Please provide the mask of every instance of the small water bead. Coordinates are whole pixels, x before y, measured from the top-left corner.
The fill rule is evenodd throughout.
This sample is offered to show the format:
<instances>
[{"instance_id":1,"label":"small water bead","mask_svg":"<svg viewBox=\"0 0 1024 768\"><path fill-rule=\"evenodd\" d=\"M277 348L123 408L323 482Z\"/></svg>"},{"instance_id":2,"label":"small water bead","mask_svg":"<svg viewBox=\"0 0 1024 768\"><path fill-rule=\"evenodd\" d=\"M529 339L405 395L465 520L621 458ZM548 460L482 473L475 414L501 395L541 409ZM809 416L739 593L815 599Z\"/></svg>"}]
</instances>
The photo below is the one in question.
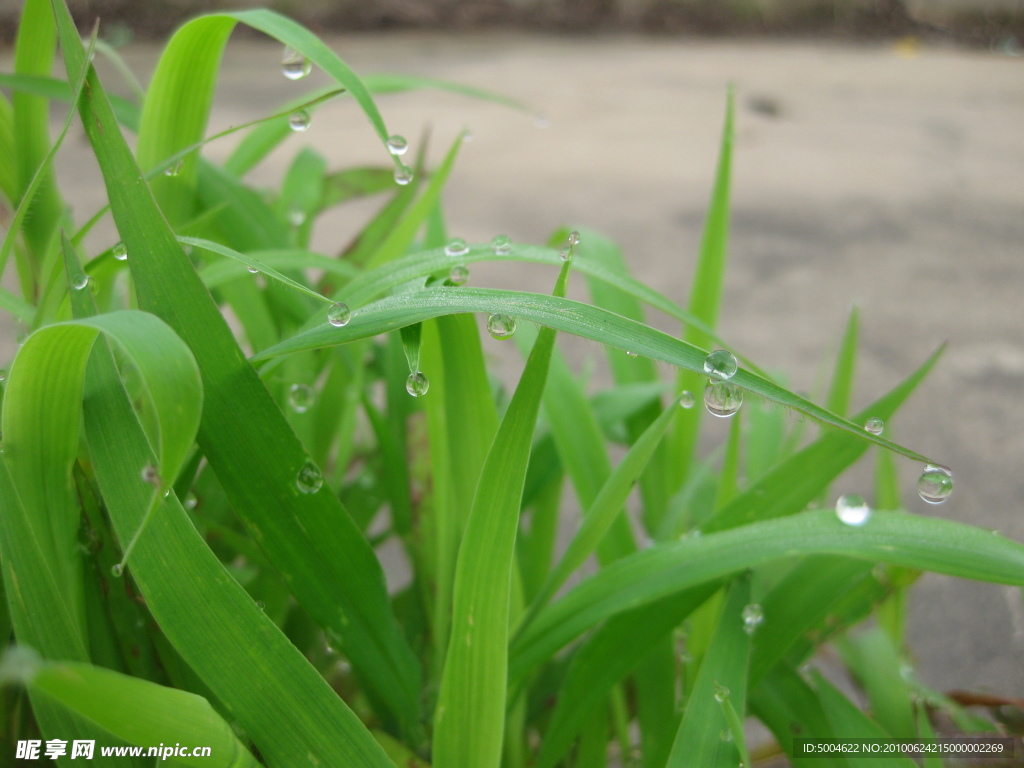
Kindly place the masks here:
<instances>
[{"instance_id":1,"label":"small water bead","mask_svg":"<svg viewBox=\"0 0 1024 768\"><path fill-rule=\"evenodd\" d=\"M399 165L394 172L394 181L399 185L406 186L413 180L413 174L412 169L404 165Z\"/></svg>"},{"instance_id":2,"label":"small water bead","mask_svg":"<svg viewBox=\"0 0 1024 768\"><path fill-rule=\"evenodd\" d=\"M464 285L468 281L469 275L469 269L464 265L456 265L451 267L449 274L449 280L453 285L458 286Z\"/></svg>"},{"instance_id":3,"label":"small water bead","mask_svg":"<svg viewBox=\"0 0 1024 768\"><path fill-rule=\"evenodd\" d=\"M141 479L145 482L152 485L159 485L160 481L160 477L157 468L150 464L146 464L140 472Z\"/></svg>"},{"instance_id":4,"label":"small water bead","mask_svg":"<svg viewBox=\"0 0 1024 768\"><path fill-rule=\"evenodd\" d=\"M688 390L684 390L680 395L678 401L680 407L687 410L692 408L695 403L695 399L693 393Z\"/></svg>"},{"instance_id":5,"label":"small water bead","mask_svg":"<svg viewBox=\"0 0 1024 768\"><path fill-rule=\"evenodd\" d=\"M445 247L445 254L450 257L463 256L469 252L469 247L466 241L461 238L454 238L449 241Z\"/></svg>"},{"instance_id":6,"label":"small water bead","mask_svg":"<svg viewBox=\"0 0 1024 768\"><path fill-rule=\"evenodd\" d=\"M179 159L164 169L164 174L169 177L174 177L179 175L183 167L183 159Z\"/></svg>"},{"instance_id":7,"label":"small water bead","mask_svg":"<svg viewBox=\"0 0 1024 768\"><path fill-rule=\"evenodd\" d=\"M744 629L747 634L753 634L764 620L764 615L762 607L759 604L753 603L744 607L741 614L744 626Z\"/></svg>"},{"instance_id":8,"label":"small water bead","mask_svg":"<svg viewBox=\"0 0 1024 768\"><path fill-rule=\"evenodd\" d=\"M257 600L255 604L262 612L265 608L265 603L262 601Z\"/></svg>"},{"instance_id":9,"label":"small water bead","mask_svg":"<svg viewBox=\"0 0 1024 768\"><path fill-rule=\"evenodd\" d=\"M868 418L864 425L864 429L868 432L874 435L881 435L884 430L885 425L883 420L876 417Z\"/></svg>"},{"instance_id":10,"label":"small water bead","mask_svg":"<svg viewBox=\"0 0 1024 768\"><path fill-rule=\"evenodd\" d=\"M254 274L259 274L259 269L256 267L251 265L247 265L247 269L249 273Z\"/></svg>"},{"instance_id":11,"label":"small water bead","mask_svg":"<svg viewBox=\"0 0 1024 768\"><path fill-rule=\"evenodd\" d=\"M512 245L512 241L510 237L506 235L497 235L492 239L491 246L493 252L497 255L506 255L511 252Z\"/></svg>"},{"instance_id":12,"label":"small water bead","mask_svg":"<svg viewBox=\"0 0 1024 768\"><path fill-rule=\"evenodd\" d=\"M560 249L559 254L562 261L571 261L573 254L573 249L571 246L567 246Z\"/></svg>"},{"instance_id":13,"label":"small water bead","mask_svg":"<svg viewBox=\"0 0 1024 768\"><path fill-rule=\"evenodd\" d=\"M636 358L638 357L638 353L631 351L626 351L626 355L631 358Z\"/></svg>"},{"instance_id":14,"label":"small water bead","mask_svg":"<svg viewBox=\"0 0 1024 768\"><path fill-rule=\"evenodd\" d=\"M328 321L332 326L339 327L343 327L351 321L352 314L348 306L344 303L339 302L332 305L328 310L327 317Z\"/></svg>"},{"instance_id":15,"label":"small water bead","mask_svg":"<svg viewBox=\"0 0 1024 768\"><path fill-rule=\"evenodd\" d=\"M6 380L7 374L6 370L4 369L0 369L0 382L4 382Z\"/></svg>"},{"instance_id":16,"label":"small water bead","mask_svg":"<svg viewBox=\"0 0 1024 768\"><path fill-rule=\"evenodd\" d=\"M733 416L740 408L743 402L743 391L735 385L726 381L716 380L710 380L705 388L704 397L705 406L709 413L717 417L724 418Z\"/></svg>"},{"instance_id":17,"label":"small water bead","mask_svg":"<svg viewBox=\"0 0 1024 768\"><path fill-rule=\"evenodd\" d=\"M83 290L89 285L89 276L85 273L80 273L73 278L72 283L72 288L75 290Z\"/></svg>"},{"instance_id":18,"label":"small water bead","mask_svg":"<svg viewBox=\"0 0 1024 768\"><path fill-rule=\"evenodd\" d=\"M305 211L296 206L289 209L286 216L289 224L293 227L301 227L305 222L307 217Z\"/></svg>"},{"instance_id":19,"label":"small water bead","mask_svg":"<svg viewBox=\"0 0 1024 768\"><path fill-rule=\"evenodd\" d=\"M505 340L511 338L515 333L517 326L516 320L507 314L495 313L489 316L487 323L487 328L490 335L497 340Z\"/></svg>"},{"instance_id":20,"label":"small water bead","mask_svg":"<svg viewBox=\"0 0 1024 768\"><path fill-rule=\"evenodd\" d=\"M727 728L720 731L720 740L724 742L729 742L733 741L733 734L731 729Z\"/></svg>"},{"instance_id":21,"label":"small water bead","mask_svg":"<svg viewBox=\"0 0 1024 768\"><path fill-rule=\"evenodd\" d=\"M575 246L579 244L580 240L580 236L579 232L574 230L570 232L567 239L570 246Z\"/></svg>"},{"instance_id":22,"label":"small water bead","mask_svg":"<svg viewBox=\"0 0 1024 768\"><path fill-rule=\"evenodd\" d=\"M296 477L296 484L299 491L305 494L312 494L318 492L321 488L323 484L323 476L318 466L308 459L299 470Z\"/></svg>"},{"instance_id":23,"label":"small water bead","mask_svg":"<svg viewBox=\"0 0 1024 768\"><path fill-rule=\"evenodd\" d=\"M302 54L289 47L286 47L282 57L282 73L288 79L294 81L302 79L310 74L312 66L309 60Z\"/></svg>"},{"instance_id":24,"label":"small water bead","mask_svg":"<svg viewBox=\"0 0 1024 768\"><path fill-rule=\"evenodd\" d=\"M410 374L406 381L406 389L409 394L414 397L420 397L425 395L429 389L429 381L426 375L420 370Z\"/></svg>"},{"instance_id":25,"label":"small water bead","mask_svg":"<svg viewBox=\"0 0 1024 768\"><path fill-rule=\"evenodd\" d=\"M550 120L547 114L543 113L537 113L534 117L534 124L536 128L541 129L547 128L550 124Z\"/></svg>"},{"instance_id":26,"label":"small water bead","mask_svg":"<svg viewBox=\"0 0 1024 768\"><path fill-rule=\"evenodd\" d=\"M918 482L918 492L921 499L930 504L939 504L945 502L951 494L953 489L952 471L946 467L935 465L927 465Z\"/></svg>"},{"instance_id":27,"label":"small water bead","mask_svg":"<svg viewBox=\"0 0 1024 768\"><path fill-rule=\"evenodd\" d=\"M123 573L123 565L119 563L112 566L111 570L111 574L116 578L120 578Z\"/></svg>"},{"instance_id":28,"label":"small water bead","mask_svg":"<svg viewBox=\"0 0 1024 768\"><path fill-rule=\"evenodd\" d=\"M198 500L195 494L191 491L186 494L182 504L185 510L191 510L195 509L198 505Z\"/></svg>"},{"instance_id":29,"label":"small water bead","mask_svg":"<svg viewBox=\"0 0 1024 768\"><path fill-rule=\"evenodd\" d=\"M391 136L386 143L388 151L394 156L402 156L408 151L408 141L403 137L397 134Z\"/></svg>"},{"instance_id":30,"label":"small water bead","mask_svg":"<svg viewBox=\"0 0 1024 768\"><path fill-rule=\"evenodd\" d=\"M715 700L719 703L723 703L728 700L730 693L729 688L716 682L714 696Z\"/></svg>"},{"instance_id":31,"label":"small water bead","mask_svg":"<svg viewBox=\"0 0 1024 768\"><path fill-rule=\"evenodd\" d=\"M835 508L837 516L841 522L849 526L856 527L862 526L869 520L871 513L870 507L862 496L855 494L849 494L838 497Z\"/></svg>"},{"instance_id":32,"label":"small water bead","mask_svg":"<svg viewBox=\"0 0 1024 768\"><path fill-rule=\"evenodd\" d=\"M708 354L704 362L703 366L705 373L723 380L727 380L732 378L738 370L738 366L737 361L734 355L728 351L719 349Z\"/></svg>"},{"instance_id":33,"label":"small water bead","mask_svg":"<svg viewBox=\"0 0 1024 768\"><path fill-rule=\"evenodd\" d=\"M304 132L309 128L311 121L309 113L305 110L300 110L289 115L289 126L293 132Z\"/></svg>"},{"instance_id":34,"label":"small water bead","mask_svg":"<svg viewBox=\"0 0 1024 768\"><path fill-rule=\"evenodd\" d=\"M127 247L123 242L119 242L112 248L112 254L115 259L119 261L126 261L128 257Z\"/></svg>"},{"instance_id":35,"label":"small water bead","mask_svg":"<svg viewBox=\"0 0 1024 768\"><path fill-rule=\"evenodd\" d=\"M293 383L289 389L288 402L291 409L297 413L305 413L314 405L316 398L315 390L307 384L303 383Z\"/></svg>"}]
</instances>

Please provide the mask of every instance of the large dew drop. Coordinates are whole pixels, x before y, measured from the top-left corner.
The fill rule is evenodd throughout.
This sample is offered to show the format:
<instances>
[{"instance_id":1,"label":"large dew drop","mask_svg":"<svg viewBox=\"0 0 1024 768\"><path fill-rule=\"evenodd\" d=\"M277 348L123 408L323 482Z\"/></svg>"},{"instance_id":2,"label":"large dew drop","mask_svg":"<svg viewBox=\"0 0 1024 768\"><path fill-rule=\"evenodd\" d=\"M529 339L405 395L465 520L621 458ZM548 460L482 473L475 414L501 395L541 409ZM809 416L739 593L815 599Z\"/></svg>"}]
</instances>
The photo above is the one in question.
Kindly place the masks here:
<instances>
[{"instance_id":1,"label":"large dew drop","mask_svg":"<svg viewBox=\"0 0 1024 768\"><path fill-rule=\"evenodd\" d=\"M394 175L394 180L396 184L403 186L408 185L413 179L413 170L404 164L395 168Z\"/></svg>"},{"instance_id":2,"label":"large dew drop","mask_svg":"<svg viewBox=\"0 0 1024 768\"><path fill-rule=\"evenodd\" d=\"M723 703L729 699L730 693L729 688L716 682L714 696L715 700L719 703Z\"/></svg>"},{"instance_id":3,"label":"large dew drop","mask_svg":"<svg viewBox=\"0 0 1024 768\"><path fill-rule=\"evenodd\" d=\"M297 132L304 132L309 128L311 121L309 113L305 110L300 110L289 115L289 125L292 131Z\"/></svg>"},{"instance_id":4,"label":"large dew drop","mask_svg":"<svg viewBox=\"0 0 1024 768\"><path fill-rule=\"evenodd\" d=\"M689 410L695 405L695 399L693 393L688 390L684 390L679 396L678 401L680 407Z\"/></svg>"},{"instance_id":5,"label":"large dew drop","mask_svg":"<svg viewBox=\"0 0 1024 768\"><path fill-rule=\"evenodd\" d=\"M500 340L505 340L511 338L515 333L517 326L516 320L507 314L495 313L489 316L487 323L488 332L494 338Z\"/></svg>"},{"instance_id":6,"label":"large dew drop","mask_svg":"<svg viewBox=\"0 0 1024 768\"><path fill-rule=\"evenodd\" d=\"M927 465L918 482L918 492L921 499L930 504L939 504L945 502L951 494L953 489L952 471L945 467L934 465Z\"/></svg>"},{"instance_id":7,"label":"large dew drop","mask_svg":"<svg viewBox=\"0 0 1024 768\"><path fill-rule=\"evenodd\" d=\"M302 54L289 47L285 47L282 59L282 72L286 78L293 81L299 80L310 74L312 66L309 60Z\"/></svg>"},{"instance_id":8,"label":"large dew drop","mask_svg":"<svg viewBox=\"0 0 1024 768\"><path fill-rule=\"evenodd\" d=\"M709 375L723 380L727 380L733 377L738 369L737 361L734 355L728 351L720 349L712 352L706 357L703 366L705 372Z\"/></svg>"},{"instance_id":9,"label":"large dew drop","mask_svg":"<svg viewBox=\"0 0 1024 768\"><path fill-rule=\"evenodd\" d=\"M115 259L119 261L126 261L128 257L127 247L123 242L119 242L112 248L112 254Z\"/></svg>"},{"instance_id":10,"label":"large dew drop","mask_svg":"<svg viewBox=\"0 0 1024 768\"><path fill-rule=\"evenodd\" d=\"M497 255L506 255L511 252L512 244L511 238L506 235L497 235L492 239L491 246L493 252Z\"/></svg>"},{"instance_id":11,"label":"large dew drop","mask_svg":"<svg viewBox=\"0 0 1024 768\"><path fill-rule=\"evenodd\" d=\"M315 403L316 397L316 392L312 387L304 383L296 383L291 385L288 396L288 402L291 409L297 413L304 413L310 409Z\"/></svg>"},{"instance_id":12,"label":"large dew drop","mask_svg":"<svg viewBox=\"0 0 1024 768\"><path fill-rule=\"evenodd\" d=\"M449 280L453 285L458 286L464 285L468 281L469 275L469 269L464 265L453 265L449 272Z\"/></svg>"},{"instance_id":13,"label":"large dew drop","mask_svg":"<svg viewBox=\"0 0 1024 768\"><path fill-rule=\"evenodd\" d=\"M75 290L83 290L89 285L89 276L84 273L80 273L73 278L71 286Z\"/></svg>"},{"instance_id":14,"label":"large dew drop","mask_svg":"<svg viewBox=\"0 0 1024 768\"><path fill-rule=\"evenodd\" d=\"M866 420L864 426L864 430L874 435L881 435L884 430L885 425L883 420L881 418L873 417Z\"/></svg>"},{"instance_id":15,"label":"large dew drop","mask_svg":"<svg viewBox=\"0 0 1024 768\"><path fill-rule=\"evenodd\" d=\"M342 327L348 324L351 319L351 312L346 304L338 302L332 305L328 310L327 317L330 324L336 327Z\"/></svg>"},{"instance_id":16,"label":"large dew drop","mask_svg":"<svg viewBox=\"0 0 1024 768\"><path fill-rule=\"evenodd\" d=\"M389 152L395 156L402 156L408 151L408 144L406 139L399 135L393 135L387 140L386 144Z\"/></svg>"},{"instance_id":17,"label":"large dew drop","mask_svg":"<svg viewBox=\"0 0 1024 768\"><path fill-rule=\"evenodd\" d=\"M848 494L839 497L836 503L836 514L840 521L846 525L854 527L862 526L868 522L871 514L871 509L863 497L855 494Z\"/></svg>"},{"instance_id":18,"label":"large dew drop","mask_svg":"<svg viewBox=\"0 0 1024 768\"><path fill-rule=\"evenodd\" d=\"M741 614L744 626L744 629L747 634L753 634L763 621L764 617L763 609L759 604L753 603L744 607Z\"/></svg>"},{"instance_id":19,"label":"large dew drop","mask_svg":"<svg viewBox=\"0 0 1024 768\"><path fill-rule=\"evenodd\" d=\"M704 400L707 411L717 417L724 418L733 416L740 408L743 402L743 391L735 385L726 381L716 380L709 380L704 392Z\"/></svg>"},{"instance_id":20,"label":"large dew drop","mask_svg":"<svg viewBox=\"0 0 1024 768\"><path fill-rule=\"evenodd\" d=\"M426 375L420 370L410 374L406 382L406 389L409 394L414 397L420 397L425 395L429 389L429 381Z\"/></svg>"},{"instance_id":21,"label":"large dew drop","mask_svg":"<svg viewBox=\"0 0 1024 768\"><path fill-rule=\"evenodd\" d=\"M454 238L449 241L445 247L445 255L452 257L463 256L469 252L469 248L467 242L461 238Z\"/></svg>"},{"instance_id":22,"label":"large dew drop","mask_svg":"<svg viewBox=\"0 0 1024 768\"><path fill-rule=\"evenodd\" d=\"M296 485L299 491L305 494L312 494L318 492L321 488L323 484L323 476L318 466L308 459L299 470L296 477Z\"/></svg>"}]
</instances>

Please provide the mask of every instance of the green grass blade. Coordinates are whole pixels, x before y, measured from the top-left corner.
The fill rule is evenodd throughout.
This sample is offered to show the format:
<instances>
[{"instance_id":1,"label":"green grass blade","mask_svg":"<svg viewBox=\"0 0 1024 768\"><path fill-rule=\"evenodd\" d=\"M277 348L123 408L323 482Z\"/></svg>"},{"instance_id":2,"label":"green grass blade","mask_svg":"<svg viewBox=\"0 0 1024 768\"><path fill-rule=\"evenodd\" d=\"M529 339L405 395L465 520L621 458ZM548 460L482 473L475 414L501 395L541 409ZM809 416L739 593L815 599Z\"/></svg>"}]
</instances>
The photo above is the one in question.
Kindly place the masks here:
<instances>
[{"instance_id":1,"label":"green grass blade","mask_svg":"<svg viewBox=\"0 0 1024 768\"><path fill-rule=\"evenodd\" d=\"M461 287L457 288L438 288L381 299L354 312L351 322L343 328L334 328L324 322L253 356L258 361L296 352L341 344L376 335L439 316L464 312L505 313L515 317L643 355L692 371L702 371L706 352L652 328L604 310L560 297L521 292ZM730 381L743 389L839 429L923 463L934 463L922 455L865 431L862 427L840 418L742 367Z\"/></svg>"},{"instance_id":2,"label":"green grass blade","mask_svg":"<svg viewBox=\"0 0 1024 768\"><path fill-rule=\"evenodd\" d=\"M128 251L140 305L162 317L191 348L203 377L205 401L198 440L237 513L307 611L338 638L367 686L377 692L397 721L410 732L416 731L419 715L419 666L391 611L382 572L370 545L331 492L300 492L296 478L310 460L280 410L239 349L230 330L160 212L116 125L100 80L90 72L88 96L80 102L81 116L104 176L114 218ZM69 72L78 73L84 65L84 53L65 6L55 3L64 54Z\"/></svg>"},{"instance_id":3,"label":"green grass blade","mask_svg":"<svg viewBox=\"0 0 1024 768\"><path fill-rule=\"evenodd\" d=\"M520 101L492 91L442 79L401 74L374 74L363 77L363 82L371 93L380 95L428 89L446 91L483 101L487 101L525 112L531 111L529 106Z\"/></svg>"},{"instance_id":4,"label":"green grass blade","mask_svg":"<svg viewBox=\"0 0 1024 768\"><path fill-rule=\"evenodd\" d=\"M15 152L14 125L13 107L4 95L0 92L0 191L12 209L19 196L18 177L18 169Z\"/></svg>"},{"instance_id":5,"label":"green grass blade","mask_svg":"<svg viewBox=\"0 0 1024 768\"><path fill-rule=\"evenodd\" d=\"M342 280L348 280L359 274L359 270L347 262L322 254L301 249L270 249L253 251L246 254L254 263L273 270L314 269L333 275ZM230 257L210 264L200 269L199 274L207 288L217 288L230 281L249 277L249 273L245 262Z\"/></svg>"},{"instance_id":6,"label":"green grass blade","mask_svg":"<svg viewBox=\"0 0 1024 768\"><path fill-rule=\"evenodd\" d=\"M838 353L829 392L826 401L826 407L831 411L842 416L847 416L853 388L859 331L859 313L857 307L852 307Z\"/></svg>"},{"instance_id":7,"label":"green grass blade","mask_svg":"<svg viewBox=\"0 0 1024 768\"><path fill-rule=\"evenodd\" d=\"M53 100L73 104L72 92L67 82L58 79L40 75L27 75L0 73L0 86L31 95ZM119 123L133 132L137 132L140 112L136 105L119 96L111 95L111 103ZM97 49L101 48L102 42L97 40Z\"/></svg>"},{"instance_id":8,"label":"green grass blade","mask_svg":"<svg viewBox=\"0 0 1024 768\"><path fill-rule=\"evenodd\" d=\"M868 695L870 710L877 721L889 736L900 739L913 739L917 734L910 689L901 674L901 662L897 650L883 630L877 626L855 636L846 638L838 643L844 659Z\"/></svg>"},{"instance_id":9,"label":"green grass blade","mask_svg":"<svg viewBox=\"0 0 1024 768\"><path fill-rule=\"evenodd\" d=\"M856 530L840 523L832 511L820 511L761 522L718 533L655 546L622 559L584 581L564 597L547 607L513 644L512 653L523 657L518 663L536 664L594 624L623 610L654 601L660 597L783 557L817 554L829 554L885 562L961 577L1013 585L1024 585L1024 545L960 523L899 513L876 514L868 525Z\"/></svg>"},{"instance_id":10,"label":"green grass blade","mask_svg":"<svg viewBox=\"0 0 1024 768\"><path fill-rule=\"evenodd\" d=\"M506 703L510 592L516 530L532 441L556 333L543 329L537 339L513 399L497 431L481 472L476 495L459 552L454 582L452 631L435 718L434 763L436 768L497 768L501 759ZM564 294L570 269L565 263L554 293Z\"/></svg>"}]
</instances>

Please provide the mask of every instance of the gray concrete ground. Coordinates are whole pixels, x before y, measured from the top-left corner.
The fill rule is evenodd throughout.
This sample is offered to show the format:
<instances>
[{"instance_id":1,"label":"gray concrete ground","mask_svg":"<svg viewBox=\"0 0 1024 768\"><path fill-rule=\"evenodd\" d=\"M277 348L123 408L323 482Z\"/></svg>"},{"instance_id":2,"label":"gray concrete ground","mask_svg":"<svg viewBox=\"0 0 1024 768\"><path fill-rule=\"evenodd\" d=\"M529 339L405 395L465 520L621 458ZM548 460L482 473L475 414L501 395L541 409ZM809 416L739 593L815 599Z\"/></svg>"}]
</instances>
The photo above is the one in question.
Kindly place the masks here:
<instances>
[{"instance_id":1,"label":"gray concrete ground","mask_svg":"<svg viewBox=\"0 0 1024 768\"><path fill-rule=\"evenodd\" d=\"M387 125L413 142L430 125L436 157L465 125L475 136L464 148L444 199L452 233L480 242L501 231L520 241L540 241L563 222L598 228L622 244L635 276L684 302L712 178L727 83L736 84L737 104L732 236L721 333L740 350L787 376L795 389L811 389L822 361L830 356L852 304L862 308L863 338L855 406L860 407L904 377L944 340L950 344L943 362L892 425L894 438L948 463L955 470L956 492L948 504L929 508L912 490L920 467L899 461L908 507L914 512L970 522L1022 541L1024 355L1021 246L1024 241L1024 59L951 49L768 42L478 36L463 39L425 35L335 38L330 43L359 73L402 72L448 78L518 97L550 116L550 127L539 131L528 116L447 94L409 94L380 100ZM925 681L941 689L968 688L1018 696L1024 694L1024 611L1019 590L926 575L916 588L910 614L910 637ZM259 117L300 90L278 74L278 46L239 41L228 48L212 129ZM270 186L302 142L314 145L336 166L384 159L379 144L350 102L321 107L308 132L295 138L253 177ZM61 156L63 182L83 219L98 203L95 171L83 147ZM552 273L515 268L474 270L473 283L549 291ZM332 218L315 234L318 247L331 251L344 244L373 206L360 205ZM132 48L127 57L144 71L152 66L153 48ZM866 488L867 468L837 485L837 492ZM597 353L595 347L568 342L569 352ZM225 157L231 143L209 147L211 157ZM109 246L109 228L94 241Z\"/></svg>"}]
</instances>

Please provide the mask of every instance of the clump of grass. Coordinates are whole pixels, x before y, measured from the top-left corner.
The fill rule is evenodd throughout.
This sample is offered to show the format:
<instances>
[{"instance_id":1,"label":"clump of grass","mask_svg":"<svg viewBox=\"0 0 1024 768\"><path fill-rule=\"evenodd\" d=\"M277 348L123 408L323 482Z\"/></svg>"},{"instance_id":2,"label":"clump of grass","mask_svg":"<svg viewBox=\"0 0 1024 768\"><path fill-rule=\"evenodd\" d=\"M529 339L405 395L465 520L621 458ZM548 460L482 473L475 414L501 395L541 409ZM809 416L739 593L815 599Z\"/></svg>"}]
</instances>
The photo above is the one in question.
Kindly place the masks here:
<instances>
[{"instance_id":1,"label":"clump of grass","mask_svg":"<svg viewBox=\"0 0 1024 768\"><path fill-rule=\"evenodd\" d=\"M904 592L922 570L1018 586L1024 584L1024 547L976 528L904 512L895 461L936 462L863 427L868 419L889 420L935 364L939 350L865 410L847 419L859 320L851 315L824 407L782 388L747 358L737 362L714 331L726 266L732 127L730 96L714 190L686 307L631 279L619 248L592 229L561 230L545 245L449 241L439 199L463 138L433 167L386 130L372 93L446 84L414 78L360 79L311 32L267 10L213 14L187 23L169 42L142 103L111 99L90 65L96 37L82 43L63 2L26 1L13 74L2 76L14 99L0 99L0 187L10 208L0 263L16 270L20 293L1 291L0 306L31 329L4 378L0 535L4 581L0 637L17 643L2 667L5 741L92 739L104 746L179 743L212 747L210 757L173 756L179 762L231 766L474 766L734 765L794 750L794 737L931 738L939 713L967 731L993 733L997 725L926 689L909 674L902 633ZM285 74L295 80L316 65L336 82L324 92L303 94L253 127L222 167L201 156L220 53L238 22L268 34L290 48ZM334 97L352 98L382 142L381 166L334 170L310 148L298 151L275 197L268 200L246 184L245 175L292 133L295 113ZM99 215L80 226L66 215L50 163L66 132L50 142L45 123L52 99L69 101L80 116L103 176L120 241L91 254L82 242ZM311 252L310 231L325 209L372 194L385 202L342 254ZM844 520L818 506L835 478L872 448L878 452L874 511ZM557 267L551 296L463 284L473 263L498 258ZM592 397L558 352L559 331L606 345L613 386ZM493 391L474 314L487 315L491 335L519 342L527 360L515 388ZM871 703L867 712L805 665L825 643L836 649ZM411 584L389 595L375 547L396 541L411 565ZM731 418L724 443L705 460L697 445L706 397L714 415ZM585 515L565 548L557 546L563 497L574 494ZM743 717L764 721L777 741L759 754L745 744ZM680 338L657 331L643 320L651 307L682 321ZM564 298L573 272L587 280L591 305ZM68 79L47 80L58 38ZM591 557L599 569L568 590L565 585ZM641 511L631 523L624 508L635 487ZM823 425L816 439L787 410ZM138 132L134 154L121 129ZM875 629L849 632L872 615Z\"/></svg>"}]
</instances>

